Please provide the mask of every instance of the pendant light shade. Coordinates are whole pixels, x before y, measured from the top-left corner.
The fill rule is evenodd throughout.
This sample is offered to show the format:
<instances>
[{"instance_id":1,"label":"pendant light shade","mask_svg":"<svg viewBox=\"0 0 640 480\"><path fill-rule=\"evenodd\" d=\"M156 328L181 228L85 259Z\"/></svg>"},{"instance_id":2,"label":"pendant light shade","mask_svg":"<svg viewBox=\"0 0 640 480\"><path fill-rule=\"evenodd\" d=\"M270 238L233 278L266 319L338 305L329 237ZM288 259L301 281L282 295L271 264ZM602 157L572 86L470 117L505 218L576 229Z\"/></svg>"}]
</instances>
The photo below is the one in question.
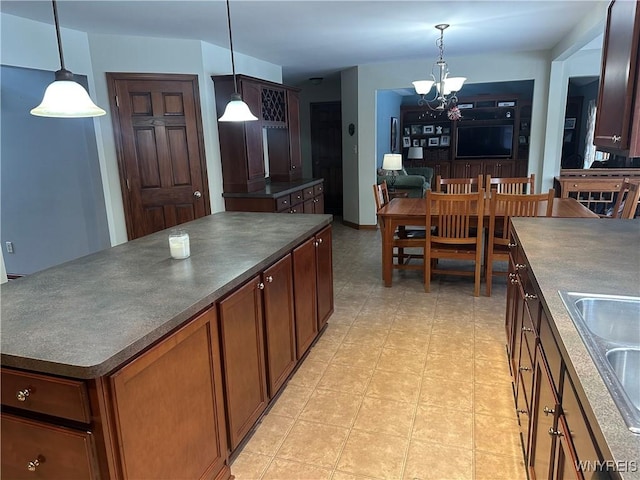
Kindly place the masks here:
<instances>
[{"instance_id":1,"label":"pendant light shade","mask_svg":"<svg viewBox=\"0 0 640 480\"><path fill-rule=\"evenodd\" d=\"M234 88L234 93L232 94L223 114L218 120L222 122L234 122L255 121L259 119L252 114L247 104L242 99L240 94L238 93L233 48L229 0L226 0L227 16L228 21L229 37Z\"/></svg>"},{"instance_id":2,"label":"pendant light shade","mask_svg":"<svg viewBox=\"0 0 640 480\"><path fill-rule=\"evenodd\" d=\"M105 115L106 111L94 104L90 98L86 90L74 80L72 72L66 70L64 63L64 59L61 40L56 1L52 0L53 11L61 69L55 72L55 81L49 85L45 91L42 103L30 111L31 114L36 116L66 118L73 118L92 117Z\"/></svg>"},{"instance_id":3,"label":"pendant light shade","mask_svg":"<svg viewBox=\"0 0 640 480\"><path fill-rule=\"evenodd\" d=\"M219 119L219 121L226 122L238 122L259 120L251 112L247 104L242 101L240 94L235 93L231 95L231 99L227 105L223 114Z\"/></svg>"}]
</instances>

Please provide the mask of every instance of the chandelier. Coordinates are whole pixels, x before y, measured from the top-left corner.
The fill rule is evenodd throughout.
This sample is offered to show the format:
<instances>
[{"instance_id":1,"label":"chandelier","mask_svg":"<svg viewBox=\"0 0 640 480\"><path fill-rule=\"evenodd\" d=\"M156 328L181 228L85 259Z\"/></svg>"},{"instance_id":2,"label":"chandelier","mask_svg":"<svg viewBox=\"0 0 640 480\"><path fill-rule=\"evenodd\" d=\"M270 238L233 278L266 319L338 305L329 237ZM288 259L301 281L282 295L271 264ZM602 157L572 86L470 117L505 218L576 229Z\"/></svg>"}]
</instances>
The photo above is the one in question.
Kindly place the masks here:
<instances>
[{"instance_id":1,"label":"chandelier","mask_svg":"<svg viewBox=\"0 0 640 480\"><path fill-rule=\"evenodd\" d=\"M450 77L448 67L443 57L444 52L443 31L449 27L449 24L439 24L434 27L440 31L440 37L436 40L436 44L439 50L439 56L437 61L432 65L431 80L420 80L412 82L416 92L420 97L418 104L421 106L426 105L432 110L443 111L449 107L454 107L458 100L456 94L462 87L467 77ZM435 91L433 97L428 100L427 95L431 90L435 84ZM435 106L431 105L435 102Z\"/></svg>"}]
</instances>

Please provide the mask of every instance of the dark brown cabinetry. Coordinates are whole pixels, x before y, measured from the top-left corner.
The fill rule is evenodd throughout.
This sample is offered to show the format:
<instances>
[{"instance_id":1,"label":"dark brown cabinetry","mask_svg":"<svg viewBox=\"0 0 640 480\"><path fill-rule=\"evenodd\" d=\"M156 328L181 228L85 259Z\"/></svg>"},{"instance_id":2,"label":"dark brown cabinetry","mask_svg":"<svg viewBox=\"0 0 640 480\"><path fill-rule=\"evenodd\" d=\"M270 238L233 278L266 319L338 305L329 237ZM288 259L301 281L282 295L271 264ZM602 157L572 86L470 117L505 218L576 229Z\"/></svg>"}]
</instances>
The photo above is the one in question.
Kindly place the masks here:
<instances>
[{"instance_id":1,"label":"dark brown cabinetry","mask_svg":"<svg viewBox=\"0 0 640 480\"><path fill-rule=\"evenodd\" d=\"M331 227L327 227L316 235L317 284L317 308L319 327L320 331L326 323L329 317L333 312L334 308L333 297L333 281L332 258L332 234Z\"/></svg>"},{"instance_id":2,"label":"dark brown cabinetry","mask_svg":"<svg viewBox=\"0 0 640 480\"><path fill-rule=\"evenodd\" d=\"M603 50L594 139L594 143L599 149L628 157L640 157L640 80L638 54L640 39L640 7L637 1L614 0L609 5Z\"/></svg>"},{"instance_id":3,"label":"dark brown cabinetry","mask_svg":"<svg viewBox=\"0 0 640 480\"><path fill-rule=\"evenodd\" d=\"M324 184L322 179L302 180L294 182L269 184L261 191L246 193L223 193L226 211L244 211L290 213L324 213Z\"/></svg>"},{"instance_id":4,"label":"dark brown cabinetry","mask_svg":"<svg viewBox=\"0 0 640 480\"><path fill-rule=\"evenodd\" d=\"M603 459L575 388L575 383L566 365L555 338L549 316L543 304L534 274L528 266L524 252L518 241L516 233L512 229L512 244L510 250L506 329L508 349L514 385L515 405L519 421L527 468L531 479L585 479L577 461L594 466ZM602 478L611 478L603 474Z\"/></svg>"},{"instance_id":5,"label":"dark brown cabinetry","mask_svg":"<svg viewBox=\"0 0 640 480\"><path fill-rule=\"evenodd\" d=\"M230 448L234 450L249 431L267 406L268 400L264 347L263 312L260 291L261 282L260 277L255 277L219 303L220 336L222 349L222 362L223 366Z\"/></svg>"},{"instance_id":6,"label":"dark brown cabinetry","mask_svg":"<svg viewBox=\"0 0 640 480\"><path fill-rule=\"evenodd\" d=\"M258 117L258 121L246 122L218 122L223 178L223 188L225 192L254 192L262 189L266 186L265 173L265 159L267 159L271 181L284 182L302 179L300 144L300 127L298 89L242 75L237 75L238 89L251 111ZM215 90L217 115L221 116L234 90L233 76L212 76Z\"/></svg>"}]
</instances>

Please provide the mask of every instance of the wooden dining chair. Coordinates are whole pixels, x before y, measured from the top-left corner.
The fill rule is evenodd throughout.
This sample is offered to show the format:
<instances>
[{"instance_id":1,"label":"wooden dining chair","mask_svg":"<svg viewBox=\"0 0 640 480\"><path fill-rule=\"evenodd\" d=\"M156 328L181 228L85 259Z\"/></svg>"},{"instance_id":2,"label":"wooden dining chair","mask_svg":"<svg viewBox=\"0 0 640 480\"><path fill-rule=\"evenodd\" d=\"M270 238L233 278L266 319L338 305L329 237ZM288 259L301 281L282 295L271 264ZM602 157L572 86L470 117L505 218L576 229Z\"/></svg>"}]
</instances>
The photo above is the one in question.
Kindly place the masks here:
<instances>
[{"instance_id":1,"label":"wooden dining chair","mask_svg":"<svg viewBox=\"0 0 640 480\"><path fill-rule=\"evenodd\" d=\"M624 200L624 205L621 212L620 217L622 219L634 219L638 208L638 203L640 200L640 183L635 181L631 182L630 180L629 184L628 191Z\"/></svg>"},{"instance_id":2,"label":"wooden dining chair","mask_svg":"<svg viewBox=\"0 0 640 480\"><path fill-rule=\"evenodd\" d=\"M481 186L477 193L452 194L427 191L426 200L426 233L424 272L424 287L426 292L430 292L430 283L432 274L448 274L468 276L474 276L474 296L479 296L481 279L482 243L482 236L484 213L484 190ZM470 260L474 262L475 267L473 271L459 269L441 269L436 262L439 259ZM436 227L433 231L430 227L432 223L432 218L436 219Z\"/></svg>"},{"instance_id":3,"label":"wooden dining chair","mask_svg":"<svg viewBox=\"0 0 640 480\"><path fill-rule=\"evenodd\" d=\"M494 275L506 275L507 271L494 271L493 266L493 261L509 261L510 219L514 217L528 217L543 216L538 213L544 208L544 216L551 217L552 213L555 191L552 187L546 194L503 194L495 192L491 193L487 246L485 254L485 269L486 295L491 297L492 279ZM546 201L546 206L540 206Z\"/></svg>"},{"instance_id":4,"label":"wooden dining chair","mask_svg":"<svg viewBox=\"0 0 640 480\"><path fill-rule=\"evenodd\" d=\"M415 248L424 251L425 233L424 229L408 229L402 228L394 233L394 238L393 245L394 249L393 256L397 261L392 268L399 269L422 269L421 263L409 264L410 260L414 259L418 259L422 260L424 257L423 253L416 253L406 254L404 248ZM390 202L386 181L383 180L380 184L374 184L373 189L376 206L376 212ZM382 226L380 217L378 217L378 224L382 230Z\"/></svg>"},{"instance_id":5,"label":"wooden dining chair","mask_svg":"<svg viewBox=\"0 0 640 480\"><path fill-rule=\"evenodd\" d=\"M529 177L491 177L491 175L487 175L486 178L485 190L488 192L495 192L507 194L535 194L535 174L532 173Z\"/></svg>"},{"instance_id":6,"label":"wooden dining chair","mask_svg":"<svg viewBox=\"0 0 640 480\"><path fill-rule=\"evenodd\" d=\"M443 178L437 174L435 184L435 192L440 193L458 194L478 192L479 189L483 187L483 175L478 175L478 177L464 178Z\"/></svg>"}]
</instances>

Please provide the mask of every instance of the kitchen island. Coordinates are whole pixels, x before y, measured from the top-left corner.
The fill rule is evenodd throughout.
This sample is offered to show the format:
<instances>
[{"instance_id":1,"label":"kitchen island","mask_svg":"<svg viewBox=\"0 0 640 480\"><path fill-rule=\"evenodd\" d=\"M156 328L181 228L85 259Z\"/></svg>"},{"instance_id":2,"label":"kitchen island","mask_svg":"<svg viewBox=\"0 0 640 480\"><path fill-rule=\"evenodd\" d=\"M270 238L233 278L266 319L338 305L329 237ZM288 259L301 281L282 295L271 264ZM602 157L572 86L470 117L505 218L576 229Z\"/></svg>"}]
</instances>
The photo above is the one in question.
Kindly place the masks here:
<instances>
[{"instance_id":1,"label":"kitchen island","mask_svg":"<svg viewBox=\"0 0 640 480\"><path fill-rule=\"evenodd\" d=\"M560 297L559 291L640 297L640 222L635 220L514 218L511 278L507 302L507 326L508 348L513 365L516 406L522 427L524 449L528 467L537 479L551 472L555 478L568 468L576 470L575 460L590 462L605 462L612 478L640 479L640 436L629 430L605 383ZM576 478L591 478L595 463L585 463Z\"/></svg>"},{"instance_id":2,"label":"kitchen island","mask_svg":"<svg viewBox=\"0 0 640 480\"><path fill-rule=\"evenodd\" d=\"M322 328L333 309L330 215L289 215L223 212L181 225L189 233L191 256L184 260L171 259L167 231L159 232L2 285L2 474L16 479L37 470L45 478L154 478L179 476L193 478L229 478L228 453L249 431ZM270 313L277 305L278 318Z\"/></svg>"}]
</instances>

